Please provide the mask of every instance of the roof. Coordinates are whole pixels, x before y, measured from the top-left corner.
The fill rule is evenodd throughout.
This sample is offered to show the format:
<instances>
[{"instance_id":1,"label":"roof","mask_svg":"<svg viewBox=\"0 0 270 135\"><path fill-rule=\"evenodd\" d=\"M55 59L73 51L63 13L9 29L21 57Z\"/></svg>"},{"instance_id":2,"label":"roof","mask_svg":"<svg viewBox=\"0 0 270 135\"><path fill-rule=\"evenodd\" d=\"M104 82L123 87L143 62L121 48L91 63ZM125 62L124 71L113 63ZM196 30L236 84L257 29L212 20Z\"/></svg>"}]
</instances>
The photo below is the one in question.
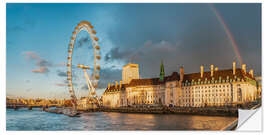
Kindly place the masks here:
<instances>
[{"instance_id":1,"label":"roof","mask_svg":"<svg viewBox=\"0 0 270 135\"><path fill-rule=\"evenodd\" d=\"M135 67L133 66L137 67L140 65L133 63L129 63L125 65L122 67L126 67L128 66Z\"/></svg>"},{"instance_id":2,"label":"roof","mask_svg":"<svg viewBox=\"0 0 270 135\"><path fill-rule=\"evenodd\" d=\"M111 92L120 91L124 91L126 89L127 85L128 84L122 84L122 86L120 90L120 85L117 86L119 87L115 87L115 85L111 86L110 87L110 88L107 87L105 91L106 92Z\"/></svg>"},{"instance_id":3,"label":"roof","mask_svg":"<svg viewBox=\"0 0 270 135\"><path fill-rule=\"evenodd\" d=\"M132 79L130 83L128 84L122 84L122 86L121 90L125 90L126 87L130 87L144 85L160 85L170 81L178 81L180 80L180 76L177 72L173 72L170 76L166 76L164 79L164 81L160 81L159 78L155 78L139 79ZM214 80L219 80L219 78L224 79L222 80L227 79L228 76L229 78L230 79L235 79L234 76L237 78L246 80L246 77L251 78L249 79L255 80L254 76L253 78L249 73L244 73L244 71L243 70L238 68L237 70L236 68L236 73L237 74L233 75L233 71L232 69L228 69L215 71L214 72L213 76ZM201 80L212 80L211 73L211 71L208 71L203 73L203 77L201 79L201 74L199 71L198 73L184 74L183 82L189 81L188 82ZM115 88L115 86L111 86L108 90L108 87L105 91L105 92L114 91L120 91L119 87Z\"/></svg>"},{"instance_id":4,"label":"roof","mask_svg":"<svg viewBox=\"0 0 270 135\"><path fill-rule=\"evenodd\" d=\"M236 72L234 76L233 74L233 70L231 69L226 69L224 70L214 71L214 72L213 76L214 80L219 80L219 78L223 79L227 79L228 76L230 80L231 79L235 79L234 78L235 75L236 77L241 79L245 79L245 77L247 77L254 80L256 79L253 77L248 73L243 73L245 72L241 69L236 69ZM200 72L198 73L185 74L183 80L183 82L187 82L185 81L191 82L192 80L197 81L200 79L203 80L212 80L211 73L211 71L208 71L203 73L203 77L201 79L201 74Z\"/></svg>"}]
</instances>

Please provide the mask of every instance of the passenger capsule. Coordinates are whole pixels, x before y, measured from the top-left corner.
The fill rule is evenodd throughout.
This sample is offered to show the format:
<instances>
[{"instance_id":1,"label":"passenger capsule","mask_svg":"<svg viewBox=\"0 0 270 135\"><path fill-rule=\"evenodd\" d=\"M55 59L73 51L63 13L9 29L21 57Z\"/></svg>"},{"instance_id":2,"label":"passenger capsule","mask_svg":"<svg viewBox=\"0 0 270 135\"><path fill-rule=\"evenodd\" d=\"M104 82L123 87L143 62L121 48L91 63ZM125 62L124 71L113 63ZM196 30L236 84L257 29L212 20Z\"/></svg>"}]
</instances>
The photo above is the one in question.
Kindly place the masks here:
<instances>
[{"instance_id":1,"label":"passenger capsule","mask_svg":"<svg viewBox=\"0 0 270 135\"><path fill-rule=\"evenodd\" d=\"M100 70L100 66L98 64L96 68L98 70Z\"/></svg>"},{"instance_id":2,"label":"passenger capsule","mask_svg":"<svg viewBox=\"0 0 270 135\"><path fill-rule=\"evenodd\" d=\"M94 27L93 25L89 25L89 26L92 30Z\"/></svg>"},{"instance_id":3,"label":"passenger capsule","mask_svg":"<svg viewBox=\"0 0 270 135\"><path fill-rule=\"evenodd\" d=\"M97 41L100 40L96 37L94 38L96 42Z\"/></svg>"},{"instance_id":4,"label":"passenger capsule","mask_svg":"<svg viewBox=\"0 0 270 135\"><path fill-rule=\"evenodd\" d=\"M87 21L80 21L80 23L85 24L86 24L90 25L91 23Z\"/></svg>"},{"instance_id":5,"label":"passenger capsule","mask_svg":"<svg viewBox=\"0 0 270 135\"><path fill-rule=\"evenodd\" d=\"M101 77L98 75L96 75L95 78L98 79Z\"/></svg>"},{"instance_id":6,"label":"passenger capsule","mask_svg":"<svg viewBox=\"0 0 270 135\"><path fill-rule=\"evenodd\" d=\"M98 50L100 50L100 46L96 45L95 48Z\"/></svg>"},{"instance_id":7,"label":"passenger capsule","mask_svg":"<svg viewBox=\"0 0 270 135\"><path fill-rule=\"evenodd\" d=\"M99 56L96 56L97 59L100 60L101 56L97 55Z\"/></svg>"},{"instance_id":8,"label":"passenger capsule","mask_svg":"<svg viewBox=\"0 0 270 135\"><path fill-rule=\"evenodd\" d=\"M94 30L92 30L92 33L94 34L98 33Z\"/></svg>"}]
</instances>

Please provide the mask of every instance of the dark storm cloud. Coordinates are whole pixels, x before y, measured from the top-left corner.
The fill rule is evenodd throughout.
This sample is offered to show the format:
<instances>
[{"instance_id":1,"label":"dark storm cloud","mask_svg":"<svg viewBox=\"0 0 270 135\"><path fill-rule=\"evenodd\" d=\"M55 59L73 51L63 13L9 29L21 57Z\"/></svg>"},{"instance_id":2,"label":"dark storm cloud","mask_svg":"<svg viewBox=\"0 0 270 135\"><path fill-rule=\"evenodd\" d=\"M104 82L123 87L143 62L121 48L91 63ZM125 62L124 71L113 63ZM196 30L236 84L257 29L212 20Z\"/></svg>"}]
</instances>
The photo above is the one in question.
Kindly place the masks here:
<instances>
[{"instance_id":1,"label":"dark storm cloud","mask_svg":"<svg viewBox=\"0 0 270 135\"><path fill-rule=\"evenodd\" d=\"M200 65L204 65L205 70L209 70L210 64L213 64L221 69L227 68L231 68L234 60L239 63L231 43L226 34L222 25L218 20L214 13L210 8L208 4L156 4L152 5L148 4L124 4L118 11L114 13L117 22L110 27L109 31L110 39L114 46L105 56L105 61L109 62L118 61L140 63L140 73L141 77L155 77L159 75L159 66L162 59L165 64L165 71L167 76L174 71L178 71L180 66L184 66L186 73L199 72ZM261 71L261 25L260 4L214 4L220 13L228 27L231 31L235 39L244 62L249 67L254 69L259 75Z\"/></svg>"},{"instance_id":2,"label":"dark storm cloud","mask_svg":"<svg viewBox=\"0 0 270 135\"><path fill-rule=\"evenodd\" d=\"M105 56L105 61L116 60L130 59L130 58L132 51L133 50L123 49L125 50L120 50L120 48L118 47L114 47L116 48L112 48ZM135 51L134 49L133 51Z\"/></svg>"},{"instance_id":3,"label":"dark storm cloud","mask_svg":"<svg viewBox=\"0 0 270 135\"><path fill-rule=\"evenodd\" d=\"M98 86L99 89L103 89L106 88L108 83L112 83L113 82L114 84L116 79L119 82L120 79L121 81L122 71L118 69L108 68L104 68L106 69L101 69L100 73L100 77L101 76L99 81Z\"/></svg>"}]
</instances>

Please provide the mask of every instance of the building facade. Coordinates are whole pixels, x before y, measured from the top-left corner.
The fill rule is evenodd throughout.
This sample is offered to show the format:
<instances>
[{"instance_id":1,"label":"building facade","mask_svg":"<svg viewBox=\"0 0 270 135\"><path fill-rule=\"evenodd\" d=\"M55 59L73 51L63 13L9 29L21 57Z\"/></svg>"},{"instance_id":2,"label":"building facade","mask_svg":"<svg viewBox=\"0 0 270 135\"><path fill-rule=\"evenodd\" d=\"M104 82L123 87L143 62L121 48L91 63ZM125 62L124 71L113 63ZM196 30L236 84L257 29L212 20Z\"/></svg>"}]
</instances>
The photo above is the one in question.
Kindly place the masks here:
<instances>
[{"instance_id":1,"label":"building facade","mask_svg":"<svg viewBox=\"0 0 270 135\"><path fill-rule=\"evenodd\" d=\"M179 72L173 72L170 76L165 76L163 63L161 63L160 78L139 79L139 70L137 65L137 70L134 70L135 67L131 68L129 67L133 64L129 64L123 67L122 81L109 84L102 96L103 106L113 108L124 106L141 105L163 105L170 106L193 107L220 106L233 106L255 101L258 97L258 87L257 82L254 77L253 71L252 69L247 73L245 64L243 64L241 69L235 67L236 63L233 61L233 69L219 70L212 65L210 71L205 72L203 66L200 67L201 71L197 73L185 74L183 67L180 67Z\"/></svg>"},{"instance_id":2,"label":"building facade","mask_svg":"<svg viewBox=\"0 0 270 135\"><path fill-rule=\"evenodd\" d=\"M133 79L139 79L139 66L138 64L134 64L130 63L128 64L124 66L123 65L122 75L122 79L124 84L126 84L131 83L129 82Z\"/></svg>"}]
</instances>

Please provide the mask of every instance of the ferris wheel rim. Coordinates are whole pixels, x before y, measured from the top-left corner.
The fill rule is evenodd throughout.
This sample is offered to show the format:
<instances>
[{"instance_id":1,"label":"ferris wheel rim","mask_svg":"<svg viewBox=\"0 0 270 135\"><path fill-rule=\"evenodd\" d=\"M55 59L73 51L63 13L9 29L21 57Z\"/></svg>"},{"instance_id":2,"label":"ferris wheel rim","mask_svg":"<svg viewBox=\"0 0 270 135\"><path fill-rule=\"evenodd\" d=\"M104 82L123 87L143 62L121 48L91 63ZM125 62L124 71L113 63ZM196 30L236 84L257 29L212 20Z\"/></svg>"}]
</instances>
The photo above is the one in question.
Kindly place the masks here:
<instances>
[{"instance_id":1,"label":"ferris wheel rim","mask_svg":"<svg viewBox=\"0 0 270 135\"><path fill-rule=\"evenodd\" d=\"M71 97L74 102L77 102L78 99L77 99L73 85L72 78L72 71L73 67L72 59L73 51L75 44L76 38L77 40L77 35L82 31L87 31L91 39L91 41L94 53L94 71L91 76L94 76L90 78L95 81L95 87L97 87L99 79L100 66L98 63L100 59L100 55L99 53L100 47L98 43L98 39L96 36L96 31L92 28L94 28L89 21L81 21L75 28L73 32L69 43L68 50L68 56L67 69L68 67L67 74L68 86L69 92Z\"/></svg>"}]
</instances>

